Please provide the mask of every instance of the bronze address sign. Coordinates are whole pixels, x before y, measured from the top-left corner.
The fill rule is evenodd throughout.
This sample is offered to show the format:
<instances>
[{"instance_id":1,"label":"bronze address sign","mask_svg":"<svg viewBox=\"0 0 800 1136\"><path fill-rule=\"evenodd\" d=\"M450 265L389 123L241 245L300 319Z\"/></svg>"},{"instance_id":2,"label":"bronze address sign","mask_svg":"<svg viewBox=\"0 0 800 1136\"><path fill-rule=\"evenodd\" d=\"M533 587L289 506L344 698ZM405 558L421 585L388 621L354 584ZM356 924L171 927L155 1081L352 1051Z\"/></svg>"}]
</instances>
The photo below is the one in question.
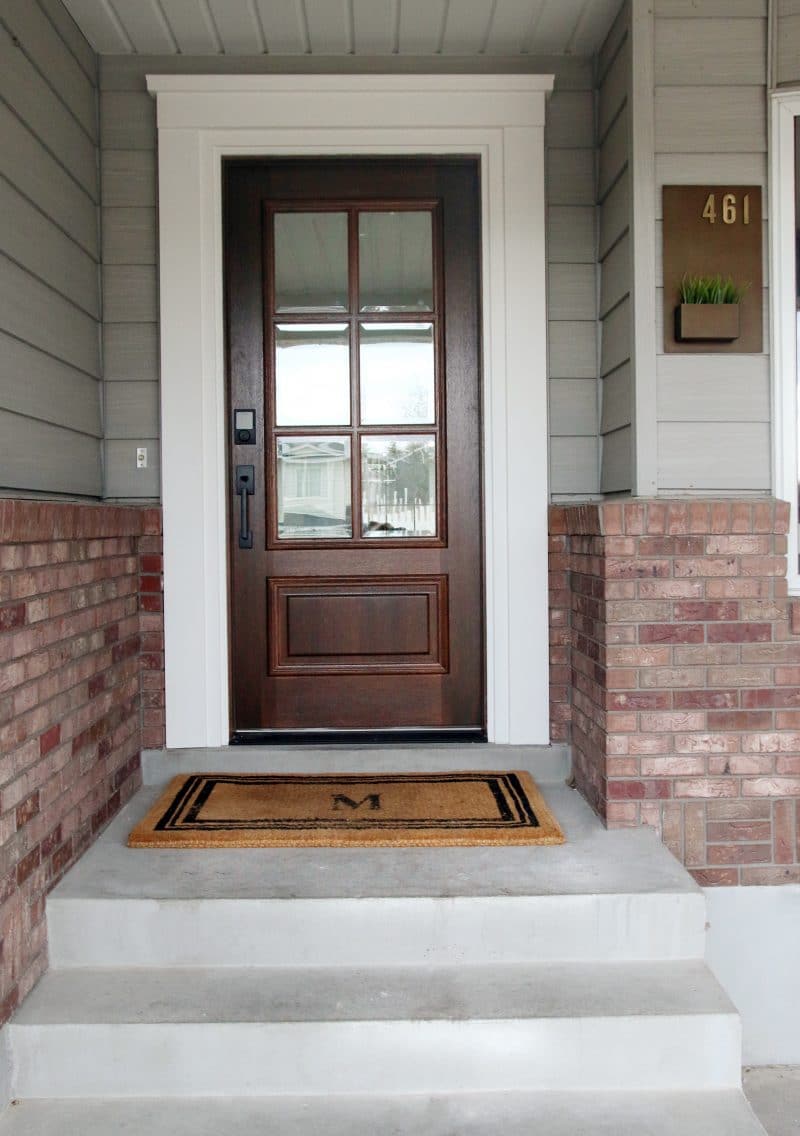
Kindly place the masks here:
<instances>
[{"instance_id":1,"label":"bronze address sign","mask_svg":"<svg viewBox=\"0 0 800 1136\"><path fill-rule=\"evenodd\" d=\"M673 185L663 187L663 277L664 351L668 353L758 353L762 351L763 333L762 256L762 192L760 186L716 185L693 186ZM744 290L736 312L684 312L685 327L702 328L708 322L709 338L695 338L696 331L680 333L681 282L688 277L717 277L731 280ZM722 335L713 323L731 325ZM714 315L731 319L707 320Z\"/></svg>"}]
</instances>

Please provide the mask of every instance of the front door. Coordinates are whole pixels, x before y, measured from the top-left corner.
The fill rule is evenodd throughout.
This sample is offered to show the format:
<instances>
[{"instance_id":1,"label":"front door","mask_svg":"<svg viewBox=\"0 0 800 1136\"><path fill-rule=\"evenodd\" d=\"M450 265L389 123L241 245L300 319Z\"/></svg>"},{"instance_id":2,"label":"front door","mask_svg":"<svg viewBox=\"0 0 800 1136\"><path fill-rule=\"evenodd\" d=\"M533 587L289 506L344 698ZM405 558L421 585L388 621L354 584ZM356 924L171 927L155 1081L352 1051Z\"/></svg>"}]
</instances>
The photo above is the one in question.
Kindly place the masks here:
<instances>
[{"instance_id":1,"label":"front door","mask_svg":"<svg viewBox=\"0 0 800 1136\"><path fill-rule=\"evenodd\" d=\"M225 163L225 244L231 501L230 524L232 726L235 740L252 740L305 731L376 733L382 731L481 734L485 727L479 349L479 187L477 162L468 159L246 160Z\"/></svg>"}]
</instances>

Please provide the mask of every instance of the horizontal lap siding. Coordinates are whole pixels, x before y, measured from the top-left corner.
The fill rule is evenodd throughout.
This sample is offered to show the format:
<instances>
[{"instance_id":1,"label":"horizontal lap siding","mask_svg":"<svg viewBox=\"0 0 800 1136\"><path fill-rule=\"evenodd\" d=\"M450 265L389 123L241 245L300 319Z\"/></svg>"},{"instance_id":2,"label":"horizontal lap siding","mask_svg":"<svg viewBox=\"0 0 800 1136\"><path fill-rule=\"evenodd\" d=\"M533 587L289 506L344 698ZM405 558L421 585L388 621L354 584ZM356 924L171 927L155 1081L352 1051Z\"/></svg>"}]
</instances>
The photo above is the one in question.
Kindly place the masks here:
<instances>
[{"instance_id":1,"label":"horizontal lap siding","mask_svg":"<svg viewBox=\"0 0 800 1136\"><path fill-rule=\"evenodd\" d=\"M797 84L800 80L800 0L777 0L777 29L776 78L777 84Z\"/></svg>"},{"instance_id":2,"label":"horizontal lap siding","mask_svg":"<svg viewBox=\"0 0 800 1136\"><path fill-rule=\"evenodd\" d=\"M102 493L99 314L100 310L98 219L99 187L96 67L94 55L60 5L51 0L5 0L0 13L0 489L95 496Z\"/></svg>"},{"instance_id":3,"label":"horizontal lap siding","mask_svg":"<svg viewBox=\"0 0 800 1136\"><path fill-rule=\"evenodd\" d=\"M768 354L663 355L661 269L662 243L662 188L664 184L761 184L764 209L766 215L767 132L766 93L767 30L766 0L745 0L721 6L710 0L698 5L679 0L657 0L655 11L655 88L657 260L657 394L659 490L666 492L762 492L770 487L770 423ZM764 288L764 345L768 344L768 303Z\"/></svg>"},{"instance_id":4,"label":"horizontal lap siding","mask_svg":"<svg viewBox=\"0 0 800 1136\"><path fill-rule=\"evenodd\" d=\"M630 130L631 62L630 7L626 2L622 7L599 57L598 134L598 169L600 298L599 315L601 334L600 376L601 386L601 491L606 492L631 491L633 483L632 423L633 419L631 292L632 283Z\"/></svg>"},{"instance_id":5,"label":"horizontal lap siding","mask_svg":"<svg viewBox=\"0 0 800 1136\"><path fill-rule=\"evenodd\" d=\"M147 72L264 71L269 60L174 57L105 57L100 60L104 291L104 359L106 386L106 445L107 495L134 499L158 495L158 362L156 162L155 105L144 89ZM555 496L588 495L598 491L595 172L593 75L590 61L568 59L558 65L554 93L548 105L546 136L546 180L548 245L551 490ZM146 471L135 470L135 448L146 444L150 463Z\"/></svg>"},{"instance_id":6,"label":"horizontal lap siding","mask_svg":"<svg viewBox=\"0 0 800 1136\"><path fill-rule=\"evenodd\" d=\"M591 68L587 66L580 75L571 75L568 89L565 76L557 74L555 88L547 109L546 148L549 374L550 491L555 500L598 493L597 335L595 173L595 101Z\"/></svg>"},{"instance_id":7,"label":"horizontal lap siding","mask_svg":"<svg viewBox=\"0 0 800 1136\"><path fill-rule=\"evenodd\" d=\"M101 59L101 141L105 402L105 456L107 497L118 499L153 499L160 495L157 252L157 195L155 102L145 91L145 67L140 63L133 90L125 69L117 90L119 62L112 58ZM148 465L143 471L136 468L136 449L142 445L148 449ZM171 70L166 59L155 68L161 72Z\"/></svg>"}]
</instances>

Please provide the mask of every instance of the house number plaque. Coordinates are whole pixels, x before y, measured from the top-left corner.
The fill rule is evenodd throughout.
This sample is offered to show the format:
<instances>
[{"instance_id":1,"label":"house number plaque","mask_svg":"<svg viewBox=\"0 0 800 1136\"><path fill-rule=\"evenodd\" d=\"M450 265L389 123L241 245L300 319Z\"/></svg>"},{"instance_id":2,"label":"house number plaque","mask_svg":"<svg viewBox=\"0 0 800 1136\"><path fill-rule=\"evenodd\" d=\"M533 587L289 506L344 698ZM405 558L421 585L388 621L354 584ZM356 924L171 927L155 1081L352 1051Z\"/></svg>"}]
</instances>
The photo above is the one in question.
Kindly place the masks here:
<instances>
[{"instance_id":1,"label":"house number plaque","mask_svg":"<svg viewBox=\"0 0 800 1136\"><path fill-rule=\"evenodd\" d=\"M718 185L668 185L663 187L663 288L664 352L670 353L758 353L762 351L763 320L762 265L762 191L760 186ZM681 284L690 277L730 279L741 292L737 312L726 305L724 312L681 308Z\"/></svg>"}]
</instances>

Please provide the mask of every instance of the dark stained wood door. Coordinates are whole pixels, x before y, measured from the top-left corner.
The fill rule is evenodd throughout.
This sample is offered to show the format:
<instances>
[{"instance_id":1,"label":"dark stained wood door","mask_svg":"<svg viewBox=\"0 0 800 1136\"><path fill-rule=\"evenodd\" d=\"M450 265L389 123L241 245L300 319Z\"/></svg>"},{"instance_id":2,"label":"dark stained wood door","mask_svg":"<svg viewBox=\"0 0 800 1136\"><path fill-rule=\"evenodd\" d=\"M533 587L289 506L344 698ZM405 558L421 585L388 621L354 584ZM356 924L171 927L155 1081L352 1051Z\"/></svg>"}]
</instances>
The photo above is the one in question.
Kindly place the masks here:
<instances>
[{"instance_id":1,"label":"dark stained wood door","mask_svg":"<svg viewBox=\"0 0 800 1136\"><path fill-rule=\"evenodd\" d=\"M236 740L264 740L289 732L459 731L480 735L485 726L479 351L479 187L477 162L469 159L234 160L223 170L229 413L232 732Z\"/></svg>"}]
</instances>

